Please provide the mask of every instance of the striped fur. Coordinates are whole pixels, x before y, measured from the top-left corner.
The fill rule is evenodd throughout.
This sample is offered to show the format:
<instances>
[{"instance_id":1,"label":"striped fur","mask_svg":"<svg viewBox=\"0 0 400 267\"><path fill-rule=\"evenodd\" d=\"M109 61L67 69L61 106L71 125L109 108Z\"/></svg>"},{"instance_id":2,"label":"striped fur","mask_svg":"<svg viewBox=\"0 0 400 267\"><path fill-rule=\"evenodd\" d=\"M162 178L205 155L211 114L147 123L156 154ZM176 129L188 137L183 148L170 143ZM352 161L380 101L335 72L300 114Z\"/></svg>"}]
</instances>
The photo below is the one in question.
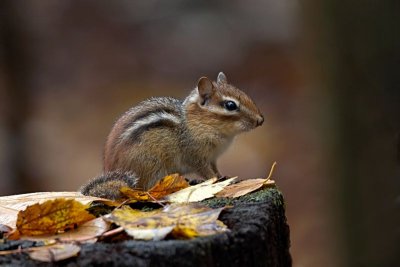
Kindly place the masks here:
<instances>
[{"instance_id":1,"label":"striped fur","mask_svg":"<svg viewBox=\"0 0 400 267\"><path fill-rule=\"evenodd\" d=\"M144 133L152 128L159 127L177 127L181 123L181 119L175 115L168 113L164 111L159 111L161 112L156 112L150 113L133 122L121 135L120 138L123 140L131 139L132 140L137 140Z\"/></svg>"}]
</instances>

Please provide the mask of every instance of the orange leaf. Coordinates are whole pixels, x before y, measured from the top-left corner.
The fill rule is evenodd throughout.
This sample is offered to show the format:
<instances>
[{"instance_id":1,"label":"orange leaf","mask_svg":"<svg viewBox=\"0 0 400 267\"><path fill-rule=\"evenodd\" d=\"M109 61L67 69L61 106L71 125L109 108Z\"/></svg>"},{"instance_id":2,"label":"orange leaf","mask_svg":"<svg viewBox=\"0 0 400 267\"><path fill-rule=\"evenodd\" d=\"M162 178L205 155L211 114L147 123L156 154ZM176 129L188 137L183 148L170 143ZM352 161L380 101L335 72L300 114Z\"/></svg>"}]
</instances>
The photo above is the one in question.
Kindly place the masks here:
<instances>
[{"instance_id":1,"label":"orange leaf","mask_svg":"<svg viewBox=\"0 0 400 267\"><path fill-rule=\"evenodd\" d=\"M57 199L53 200L49 200L41 204L36 204L29 206L23 211L19 211L16 225L19 232L24 235L34 235L53 234L62 232L66 230L71 229L81 224L94 218L94 216L88 213L86 209L89 205L84 205L79 202L72 199Z\"/></svg>"},{"instance_id":2,"label":"orange leaf","mask_svg":"<svg viewBox=\"0 0 400 267\"><path fill-rule=\"evenodd\" d=\"M127 187L122 187L120 190L123 194L131 199L139 201L147 201L158 200L170 194L185 188L189 186L188 182L184 178L178 174L174 174L166 176L162 179L154 186L148 191L143 191L134 189Z\"/></svg>"}]
</instances>

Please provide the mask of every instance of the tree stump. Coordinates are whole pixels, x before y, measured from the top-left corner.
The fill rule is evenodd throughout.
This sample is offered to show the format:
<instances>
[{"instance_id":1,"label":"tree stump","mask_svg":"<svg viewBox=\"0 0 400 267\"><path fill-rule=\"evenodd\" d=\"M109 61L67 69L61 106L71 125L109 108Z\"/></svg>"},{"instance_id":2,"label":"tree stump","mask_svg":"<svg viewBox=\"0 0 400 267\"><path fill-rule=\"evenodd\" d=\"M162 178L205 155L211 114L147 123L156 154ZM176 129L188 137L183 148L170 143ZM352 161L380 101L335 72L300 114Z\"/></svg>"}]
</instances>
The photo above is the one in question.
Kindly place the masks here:
<instances>
[{"instance_id":1,"label":"tree stump","mask_svg":"<svg viewBox=\"0 0 400 267\"><path fill-rule=\"evenodd\" d=\"M54 263L41 263L30 259L27 253L14 254L0 257L0 265L19 266L71 266L205 266L291 266L291 257L289 253L289 228L286 222L283 197L277 189L272 188L258 191L236 199L218 198L202 201L211 207L221 207L227 205L232 207L226 209L221 213L220 218L229 228L229 232L212 236L197 238L190 240L138 241L130 240L110 243L102 242L81 245L81 251L77 257Z\"/></svg>"}]
</instances>

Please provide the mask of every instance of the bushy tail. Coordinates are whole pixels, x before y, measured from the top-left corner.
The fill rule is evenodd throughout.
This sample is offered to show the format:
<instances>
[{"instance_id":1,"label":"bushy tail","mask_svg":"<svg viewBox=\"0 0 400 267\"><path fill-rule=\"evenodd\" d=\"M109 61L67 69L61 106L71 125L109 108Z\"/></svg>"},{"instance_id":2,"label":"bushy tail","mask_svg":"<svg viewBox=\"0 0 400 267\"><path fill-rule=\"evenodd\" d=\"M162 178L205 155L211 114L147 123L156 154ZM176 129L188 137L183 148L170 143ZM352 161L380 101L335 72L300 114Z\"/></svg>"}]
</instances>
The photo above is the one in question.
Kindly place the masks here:
<instances>
[{"instance_id":1,"label":"bushy tail","mask_svg":"<svg viewBox=\"0 0 400 267\"><path fill-rule=\"evenodd\" d=\"M84 195L92 196L110 199L115 200L125 198L120 191L120 187L126 187L135 188L138 178L134 173L130 172L115 171L111 171L102 174L92 179L86 184L81 187L79 191Z\"/></svg>"}]
</instances>

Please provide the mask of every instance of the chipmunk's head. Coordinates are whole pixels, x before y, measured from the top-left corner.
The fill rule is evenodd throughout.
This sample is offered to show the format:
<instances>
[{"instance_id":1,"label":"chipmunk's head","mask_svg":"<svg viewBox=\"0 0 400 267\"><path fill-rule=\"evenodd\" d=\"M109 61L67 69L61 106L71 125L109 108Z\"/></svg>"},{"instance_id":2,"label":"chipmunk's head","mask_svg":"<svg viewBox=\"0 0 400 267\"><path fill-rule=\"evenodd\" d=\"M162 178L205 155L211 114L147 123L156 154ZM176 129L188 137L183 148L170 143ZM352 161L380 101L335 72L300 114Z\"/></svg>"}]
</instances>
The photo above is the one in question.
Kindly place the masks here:
<instances>
[{"instance_id":1,"label":"chipmunk's head","mask_svg":"<svg viewBox=\"0 0 400 267\"><path fill-rule=\"evenodd\" d=\"M251 98L247 94L228 83L225 73L220 72L215 83L206 77L199 78L196 89L185 99L184 104L186 111L189 120L195 119L200 122L228 136L233 136L241 132L248 131L263 124L264 118L260 111Z\"/></svg>"}]
</instances>

